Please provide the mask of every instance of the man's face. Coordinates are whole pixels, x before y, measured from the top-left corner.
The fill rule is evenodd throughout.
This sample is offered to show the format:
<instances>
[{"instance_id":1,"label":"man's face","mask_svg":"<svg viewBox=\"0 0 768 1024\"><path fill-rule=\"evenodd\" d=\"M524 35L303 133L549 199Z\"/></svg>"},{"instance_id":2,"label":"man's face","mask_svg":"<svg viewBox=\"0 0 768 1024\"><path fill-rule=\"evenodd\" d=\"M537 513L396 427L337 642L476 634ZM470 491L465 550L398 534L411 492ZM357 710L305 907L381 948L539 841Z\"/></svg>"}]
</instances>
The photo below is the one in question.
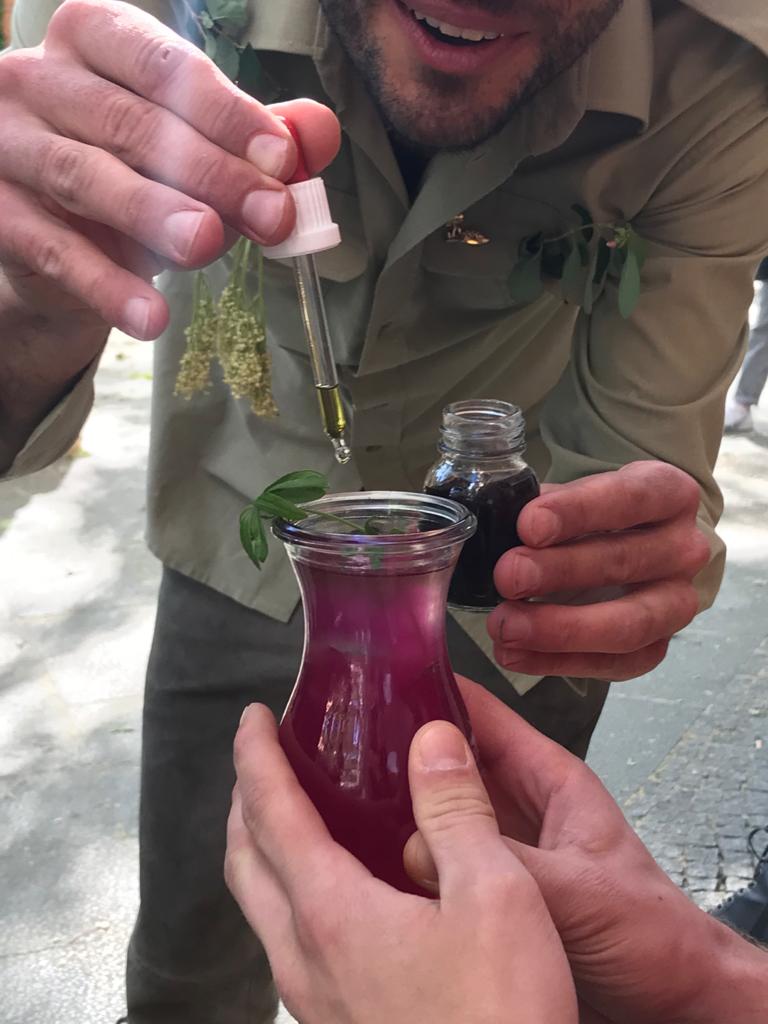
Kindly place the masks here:
<instances>
[{"instance_id":1,"label":"man's face","mask_svg":"<svg viewBox=\"0 0 768 1024\"><path fill-rule=\"evenodd\" d=\"M519 105L569 67L602 32L624 0L319 0L328 21L367 84L391 129L401 138L424 150L460 148L476 144L497 131Z\"/></svg>"}]
</instances>

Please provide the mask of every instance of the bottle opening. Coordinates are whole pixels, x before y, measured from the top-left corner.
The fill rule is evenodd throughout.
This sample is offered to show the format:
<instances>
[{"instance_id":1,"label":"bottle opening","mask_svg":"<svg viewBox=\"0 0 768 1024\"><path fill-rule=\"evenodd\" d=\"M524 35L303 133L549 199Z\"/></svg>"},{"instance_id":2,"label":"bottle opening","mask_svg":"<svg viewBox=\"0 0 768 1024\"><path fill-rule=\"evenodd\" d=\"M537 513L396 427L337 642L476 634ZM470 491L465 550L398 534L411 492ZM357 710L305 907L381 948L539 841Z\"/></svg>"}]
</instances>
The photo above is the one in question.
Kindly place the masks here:
<instances>
[{"instance_id":1,"label":"bottle opening","mask_svg":"<svg viewBox=\"0 0 768 1024\"><path fill-rule=\"evenodd\" d=\"M499 400L478 399L453 403L444 408L440 447L444 450L480 456L492 456L510 452L521 453L525 451L525 421L521 410L512 403Z\"/></svg>"},{"instance_id":2,"label":"bottle opening","mask_svg":"<svg viewBox=\"0 0 768 1024\"><path fill-rule=\"evenodd\" d=\"M475 517L462 505L448 499L408 492L355 492L346 494L333 494L307 504L308 517L296 524L278 519L273 524L273 533L286 544L293 558L338 567L340 571L360 571L383 568L393 571L419 570L435 567L456 557L460 546L476 531Z\"/></svg>"}]
</instances>

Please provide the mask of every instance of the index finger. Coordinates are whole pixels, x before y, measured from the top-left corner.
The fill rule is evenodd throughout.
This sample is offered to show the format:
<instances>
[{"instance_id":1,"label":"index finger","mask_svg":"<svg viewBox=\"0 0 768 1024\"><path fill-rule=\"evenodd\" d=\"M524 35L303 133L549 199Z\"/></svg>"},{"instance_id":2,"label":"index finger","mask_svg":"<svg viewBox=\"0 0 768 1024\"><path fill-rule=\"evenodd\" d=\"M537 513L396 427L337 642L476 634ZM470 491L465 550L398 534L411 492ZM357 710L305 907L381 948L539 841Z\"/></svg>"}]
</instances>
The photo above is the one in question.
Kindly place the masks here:
<instances>
[{"instance_id":1,"label":"index finger","mask_svg":"<svg viewBox=\"0 0 768 1024\"><path fill-rule=\"evenodd\" d=\"M539 818L543 815L550 798L575 773L587 770L581 761L558 744L546 737L481 686L457 675L462 696L465 702L479 751L481 768L491 779L501 783L505 791L513 795L527 816Z\"/></svg>"},{"instance_id":2,"label":"index finger","mask_svg":"<svg viewBox=\"0 0 768 1024\"><path fill-rule=\"evenodd\" d=\"M275 140L273 177L289 177L296 163L295 145L286 126L262 104L237 88L199 49L150 15L124 3L99 0L67 0L54 15L49 26L48 42L74 51L93 72L176 114L206 137L231 153L246 158L252 145L264 148L266 135Z\"/></svg>"},{"instance_id":3,"label":"index finger","mask_svg":"<svg viewBox=\"0 0 768 1024\"><path fill-rule=\"evenodd\" d=\"M291 899L312 889L327 888L327 878L334 882L342 866L347 878L354 877L350 872L358 871L361 881L370 877L368 872L333 840L320 816L299 783L279 743L276 724L271 712L265 706L253 705L246 709L235 739L234 760L240 794L242 818L259 852Z\"/></svg>"},{"instance_id":4,"label":"index finger","mask_svg":"<svg viewBox=\"0 0 768 1024\"><path fill-rule=\"evenodd\" d=\"M521 513L516 527L522 543L533 548L540 548L596 533L616 531L668 520L687 512L695 518L700 500L699 486L689 475L676 467L657 461L643 461L630 464L620 469L570 482L542 495L530 502Z\"/></svg>"}]
</instances>

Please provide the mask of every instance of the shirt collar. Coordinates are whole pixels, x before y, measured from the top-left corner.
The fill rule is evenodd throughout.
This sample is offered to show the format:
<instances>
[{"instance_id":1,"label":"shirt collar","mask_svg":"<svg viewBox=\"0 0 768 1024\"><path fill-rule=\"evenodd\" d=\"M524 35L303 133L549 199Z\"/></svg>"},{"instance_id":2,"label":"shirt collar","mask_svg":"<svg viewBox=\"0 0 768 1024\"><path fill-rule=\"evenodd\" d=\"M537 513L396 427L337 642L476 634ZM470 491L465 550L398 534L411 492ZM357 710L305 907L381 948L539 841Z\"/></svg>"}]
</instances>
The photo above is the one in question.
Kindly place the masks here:
<instances>
[{"instance_id":1,"label":"shirt collar","mask_svg":"<svg viewBox=\"0 0 768 1024\"><path fill-rule=\"evenodd\" d=\"M329 33L318 0L252 0L250 22L241 41L252 45L254 49L280 52L311 57L317 60L321 58L326 48Z\"/></svg>"},{"instance_id":2,"label":"shirt collar","mask_svg":"<svg viewBox=\"0 0 768 1024\"><path fill-rule=\"evenodd\" d=\"M685 0L686 5L698 13L727 29L750 43L763 53L768 56L768 3L764 0Z\"/></svg>"}]
</instances>

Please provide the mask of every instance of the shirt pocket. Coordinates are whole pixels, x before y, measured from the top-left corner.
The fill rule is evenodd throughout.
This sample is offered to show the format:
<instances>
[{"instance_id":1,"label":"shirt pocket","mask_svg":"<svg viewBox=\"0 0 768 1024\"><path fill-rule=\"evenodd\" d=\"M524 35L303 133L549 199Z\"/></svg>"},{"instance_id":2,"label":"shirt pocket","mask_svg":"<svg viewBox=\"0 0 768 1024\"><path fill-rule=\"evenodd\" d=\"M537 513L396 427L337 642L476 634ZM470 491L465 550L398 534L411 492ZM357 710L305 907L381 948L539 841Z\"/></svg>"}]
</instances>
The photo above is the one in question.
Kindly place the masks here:
<instances>
[{"instance_id":1,"label":"shirt pocket","mask_svg":"<svg viewBox=\"0 0 768 1024\"><path fill-rule=\"evenodd\" d=\"M540 232L555 235L568 220L556 206L514 191L509 186L503 186L466 210L458 233L477 232L489 240L486 244L468 244L462 241L448 241L448 225L429 236L424 243L421 262L428 302L445 310L468 311L491 311L520 309L523 305L512 300L507 279L518 260L521 241Z\"/></svg>"}]
</instances>

